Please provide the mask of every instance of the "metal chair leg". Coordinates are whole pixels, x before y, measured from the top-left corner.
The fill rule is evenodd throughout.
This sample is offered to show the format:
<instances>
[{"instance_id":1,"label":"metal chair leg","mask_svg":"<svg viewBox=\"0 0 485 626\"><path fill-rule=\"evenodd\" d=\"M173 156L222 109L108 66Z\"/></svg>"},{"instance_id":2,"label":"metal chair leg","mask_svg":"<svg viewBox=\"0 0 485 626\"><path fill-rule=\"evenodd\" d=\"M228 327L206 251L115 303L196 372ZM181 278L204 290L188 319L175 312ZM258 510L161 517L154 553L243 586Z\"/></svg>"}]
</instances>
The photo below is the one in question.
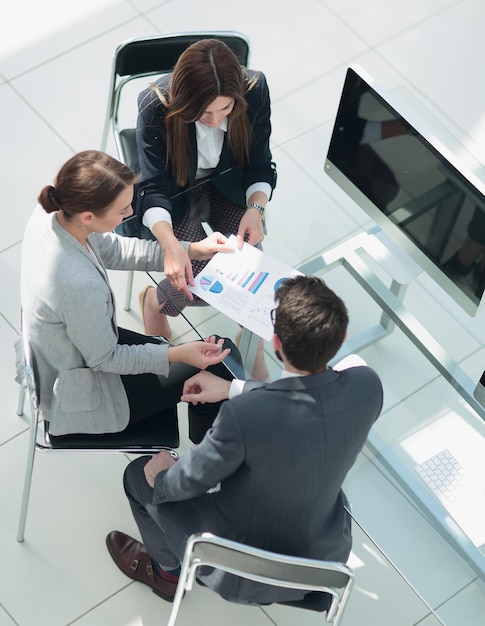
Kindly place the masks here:
<instances>
[{"instance_id":1,"label":"metal chair leg","mask_svg":"<svg viewBox=\"0 0 485 626\"><path fill-rule=\"evenodd\" d=\"M185 592L185 586L187 578L189 563L184 561L180 575L178 584L173 602L172 608L167 626L175 626L182 600L184 596Z\"/></svg>"},{"instance_id":2,"label":"metal chair leg","mask_svg":"<svg viewBox=\"0 0 485 626\"><path fill-rule=\"evenodd\" d=\"M17 409L17 415L19 416L23 416L24 414L24 407L25 403L26 391L25 387L21 384L19 387L19 393Z\"/></svg>"},{"instance_id":3,"label":"metal chair leg","mask_svg":"<svg viewBox=\"0 0 485 626\"><path fill-rule=\"evenodd\" d=\"M17 536L17 542L24 542L26 522L29 502L32 478L36 446L38 423L38 416L32 412L29 436L29 446L25 474L21 508Z\"/></svg>"},{"instance_id":4,"label":"metal chair leg","mask_svg":"<svg viewBox=\"0 0 485 626\"><path fill-rule=\"evenodd\" d=\"M129 271L128 273L126 290L125 297L124 310L126 311L130 311L131 307L131 301L133 286L134 273L133 271Z\"/></svg>"}]
</instances>

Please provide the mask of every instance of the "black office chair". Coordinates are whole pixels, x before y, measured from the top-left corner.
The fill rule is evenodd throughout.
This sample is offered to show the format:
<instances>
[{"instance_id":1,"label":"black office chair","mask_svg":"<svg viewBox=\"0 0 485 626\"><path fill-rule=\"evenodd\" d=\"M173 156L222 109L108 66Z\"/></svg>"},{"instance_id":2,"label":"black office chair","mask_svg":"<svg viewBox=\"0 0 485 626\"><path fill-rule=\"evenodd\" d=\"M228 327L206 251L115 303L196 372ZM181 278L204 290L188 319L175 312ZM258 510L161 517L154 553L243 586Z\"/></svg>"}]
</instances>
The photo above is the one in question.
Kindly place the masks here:
<instances>
[{"instance_id":1,"label":"black office chair","mask_svg":"<svg viewBox=\"0 0 485 626\"><path fill-rule=\"evenodd\" d=\"M122 91L130 81L140 78L161 75L171 72L181 53L188 47L197 41L210 38L220 40L227 44L234 52L242 65L246 66L248 62L249 50L249 42L243 34L230 31L216 31L212 32L193 32L172 34L132 39L124 42L116 49L113 58L107 113L103 133L101 149L105 151L107 143L109 130L111 126L121 161L129 165L132 161L136 151L135 128L119 129L118 118ZM133 102L133 110L136 111L136 102Z\"/></svg>"},{"instance_id":2,"label":"black office chair","mask_svg":"<svg viewBox=\"0 0 485 626\"><path fill-rule=\"evenodd\" d=\"M180 606L185 593L191 591L199 567L208 566L251 580L289 589L297 589L307 592L304 599L300 601L284 603L298 608L314 610L323 614L322 623L338 626L354 580L354 572L346 564L290 556L259 549L206 533L192 535L188 540L168 626L174 626L176 621Z\"/></svg>"},{"instance_id":3,"label":"black office chair","mask_svg":"<svg viewBox=\"0 0 485 626\"><path fill-rule=\"evenodd\" d=\"M243 66L247 66L249 53L249 43L244 35L231 31L216 31L212 32L190 32L131 39L123 43L116 49L113 59L107 111L100 150L106 151L110 127L113 134L120 160L131 167L136 159L136 127L120 128L119 115L122 92L128 83L136 79L163 75L171 72L181 53L188 47L197 41L210 38L221 40L232 49ZM128 236L136 236L149 239L155 239L150 231L141 224L137 216L133 216L122 225L118 232ZM129 271L124 308L128 312L131 307L132 286L134 273ZM136 101L132 101L132 109L136 113Z\"/></svg>"},{"instance_id":4,"label":"black office chair","mask_svg":"<svg viewBox=\"0 0 485 626\"><path fill-rule=\"evenodd\" d=\"M177 407L165 410L163 417L159 414L150 419L143 420L130 426L122 432L96 435L84 434L53 436L49 434L49 423L43 419L39 401L38 377L35 356L32 351L25 323L22 319L22 339L23 361L25 377L21 384L17 414L23 417L25 396L28 395L30 403L30 430L22 502L17 537L17 541L22 542L24 538L35 455L36 451L45 452L106 454L111 453L152 454L163 449L172 449L179 446L179 437Z\"/></svg>"}]
</instances>

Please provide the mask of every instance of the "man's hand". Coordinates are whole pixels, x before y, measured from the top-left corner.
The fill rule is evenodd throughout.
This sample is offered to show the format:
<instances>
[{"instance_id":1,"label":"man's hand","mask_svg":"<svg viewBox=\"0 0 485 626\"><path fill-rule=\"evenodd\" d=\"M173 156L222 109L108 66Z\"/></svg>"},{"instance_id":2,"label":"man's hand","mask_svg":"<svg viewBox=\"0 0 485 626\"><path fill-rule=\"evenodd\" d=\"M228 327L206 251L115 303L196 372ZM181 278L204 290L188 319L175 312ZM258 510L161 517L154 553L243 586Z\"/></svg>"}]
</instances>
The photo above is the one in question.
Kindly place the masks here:
<instances>
[{"instance_id":1,"label":"man's hand","mask_svg":"<svg viewBox=\"0 0 485 626\"><path fill-rule=\"evenodd\" d=\"M162 450L157 454L152 456L144 468L145 477L150 487L154 487L156 476L162 471L169 469L173 465L174 465L177 459L173 457L168 450Z\"/></svg>"},{"instance_id":2,"label":"man's hand","mask_svg":"<svg viewBox=\"0 0 485 626\"><path fill-rule=\"evenodd\" d=\"M183 389L183 394L180 401L188 402L195 405L199 403L214 403L228 398L231 382L223 379L209 372L203 371L186 380Z\"/></svg>"},{"instance_id":3,"label":"man's hand","mask_svg":"<svg viewBox=\"0 0 485 626\"><path fill-rule=\"evenodd\" d=\"M230 347L222 351L223 338L216 343L213 337L207 340L191 342L168 348L168 356L170 362L183 362L203 370L222 361L230 352Z\"/></svg>"}]
</instances>

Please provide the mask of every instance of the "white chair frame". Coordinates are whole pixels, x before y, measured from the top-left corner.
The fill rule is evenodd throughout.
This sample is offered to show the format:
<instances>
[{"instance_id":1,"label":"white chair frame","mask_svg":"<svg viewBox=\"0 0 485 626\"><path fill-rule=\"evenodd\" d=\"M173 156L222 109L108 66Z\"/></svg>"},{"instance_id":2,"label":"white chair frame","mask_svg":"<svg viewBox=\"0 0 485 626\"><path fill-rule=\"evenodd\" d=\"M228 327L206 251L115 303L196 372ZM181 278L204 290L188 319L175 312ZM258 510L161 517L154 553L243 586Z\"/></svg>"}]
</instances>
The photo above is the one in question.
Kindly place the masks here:
<instances>
[{"instance_id":1,"label":"white chair frame","mask_svg":"<svg viewBox=\"0 0 485 626\"><path fill-rule=\"evenodd\" d=\"M188 540L168 626L174 626L184 594L192 589L198 568L204 566L212 567L251 580L290 589L298 589L308 592L316 591L330 594L332 599L328 609L323 614L324 623L337 626L341 618L354 581L354 571L345 564L333 562L294 557L259 549L230 540L218 537L210 533L193 534Z\"/></svg>"},{"instance_id":2,"label":"white chair frame","mask_svg":"<svg viewBox=\"0 0 485 626\"><path fill-rule=\"evenodd\" d=\"M38 379L35 360L30 344L25 321L22 315L22 338L24 362L25 380L21 382L17 411L18 415L24 417L24 407L26 395L28 395L30 406L29 437L26 466L21 507L17 535L17 542L24 541L34 464L35 455L37 451L51 453L112 454L120 453L125 454L152 454L163 449L173 450L169 447L161 445L140 445L135 442L131 441L125 445L112 444L108 447L107 442L103 442L103 434L96 437L96 443L89 448L89 445L69 447L69 443L58 445L52 442L45 427L39 400Z\"/></svg>"}]
</instances>

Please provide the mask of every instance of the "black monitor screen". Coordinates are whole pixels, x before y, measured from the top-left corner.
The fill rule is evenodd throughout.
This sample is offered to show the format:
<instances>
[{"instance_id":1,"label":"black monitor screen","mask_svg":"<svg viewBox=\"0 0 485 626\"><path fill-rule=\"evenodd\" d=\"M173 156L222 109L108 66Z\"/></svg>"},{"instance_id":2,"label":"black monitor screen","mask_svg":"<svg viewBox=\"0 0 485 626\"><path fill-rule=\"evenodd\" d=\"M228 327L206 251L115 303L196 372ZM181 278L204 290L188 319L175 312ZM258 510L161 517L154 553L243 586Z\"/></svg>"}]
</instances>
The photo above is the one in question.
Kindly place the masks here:
<instances>
[{"instance_id":1,"label":"black monitor screen","mask_svg":"<svg viewBox=\"0 0 485 626\"><path fill-rule=\"evenodd\" d=\"M485 198L483 185L470 173L464 171L438 142L403 116L361 70L348 68L325 164L325 171L386 231L470 314L476 314L484 289L483 252L485 248Z\"/></svg>"}]
</instances>

